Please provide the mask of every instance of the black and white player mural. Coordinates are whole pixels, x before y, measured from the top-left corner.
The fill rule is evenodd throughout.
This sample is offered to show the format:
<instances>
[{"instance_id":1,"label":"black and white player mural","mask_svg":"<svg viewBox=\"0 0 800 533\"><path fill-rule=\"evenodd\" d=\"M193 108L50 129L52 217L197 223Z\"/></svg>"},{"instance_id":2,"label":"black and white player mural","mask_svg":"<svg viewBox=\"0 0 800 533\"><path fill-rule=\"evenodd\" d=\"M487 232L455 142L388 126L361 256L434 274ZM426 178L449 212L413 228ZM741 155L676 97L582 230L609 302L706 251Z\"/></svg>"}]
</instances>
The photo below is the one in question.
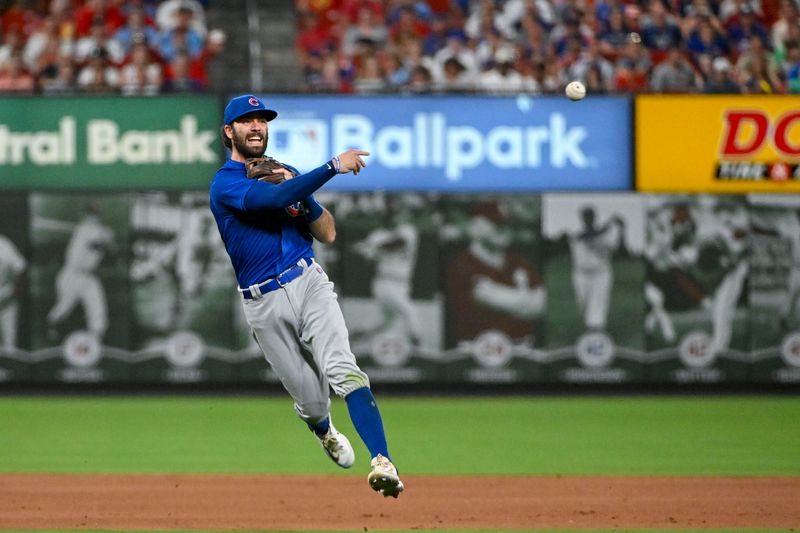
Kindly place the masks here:
<instances>
[{"instance_id":1,"label":"black and white player mural","mask_svg":"<svg viewBox=\"0 0 800 533\"><path fill-rule=\"evenodd\" d=\"M30 276L33 317L32 328L42 334L31 336L34 379L72 382L124 381L130 377L127 353L129 337L127 268L128 216L129 201L127 195L32 193L29 198L31 244L34 252L31 261Z\"/></svg>"},{"instance_id":2,"label":"black and white player mural","mask_svg":"<svg viewBox=\"0 0 800 533\"><path fill-rule=\"evenodd\" d=\"M751 245L750 264L750 289L749 294L752 367L752 380L759 382L800 383L800 198L796 195L749 195L748 200L750 208Z\"/></svg>"},{"instance_id":3,"label":"black and white player mural","mask_svg":"<svg viewBox=\"0 0 800 533\"><path fill-rule=\"evenodd\" d=\"M27 222L28 218L27 197L23 194L4 193L0 199L0 382L13 381L27 381L29 377L29 341L27 283L30 249Z\"/></svg>"},{"instance_id":4,"label":"black and white player mural","mask_svg":"<svg viewBox=\"0 0 800 533\"><path fill-rule=\"evenodd\" d=\"M639 380L642 376L643 339L641 333L641 322L643 270L641 259L644 248L644 208L641 196L634 194L544 194L542 201L542 232L547 245L545 276L549 300L546 322L547 358L550 379L554 381L615 383Z\"/></svg>"},{"instance_id":5,"label":"black and white player mural","mask_svg":"<svg viewBox=\"0 0 800 533\"><path fill-rule=\"evenodd\" d=\"M708 383L744 380L747 376L749 357L749 326L747 296L749 218L744 197L734 195L722 196L700 195L648 195L647 199L647 233L645 298L646 302L645 329L648 353L649 378L653 380L687 383Z\"/></svg>"},{"instance_id":6,"label":"black and white player mural","mask_svg":"<svg viewBox=\"0 0 800 533\"><path fill-rule=\"evenodd\" d=\"M133 194L130 208L131 254L130 277L135 378L142 381L167 382L228 381L234 379L233 363L236 358L232 314L236 292L236 282L208 205L208 194L204 191L159 192Z\"/></svg>"},{"instance_id":7,"label":"black and white player mural","mask_svg":"<svg viewBox=\"0 0 800 533\"><path fill-rule=\"evenodd\" d=\"M21 278L27 267L27 262L21 253L17 245L7 236L0 233L0 349L5 353L15 352L19 346L18 340L20 304L17 293Z\"/></svg>"},{"instance_id":8,"label":"black and white player mural","mask_svg":"<svg viewBox=\"0 0 800 533\"><path fill-rule=\"evenodd\" d=\"M438 378L438 368L436 364L442 341L442 305L437 291L438 277L437 232L440 225L437 196L413 193L376 193L333 195L330 200L337 222L338 235L336 243L328 247L314 246L321 264L338 272L337 290L350 335L351 346L361 365L373 381L424 381Z\"/></svg>"},{"instance_id":9,"label":"black and white player mural","mask_svg":"<svg viewBox=\"0 0 800 533\"><path fill-rule=\"evenodd\" d=\"M541 273L540 226L540 196L457 196L453 195L442 202L443 221L440 230L440 242L442 258L441 283L445 297L445 351L442 358L448 364L444 377L452 381L507 383L538 382L545 378L541 364L542 318L547 308L547 296Z\"/></svg>"}]
</instances>

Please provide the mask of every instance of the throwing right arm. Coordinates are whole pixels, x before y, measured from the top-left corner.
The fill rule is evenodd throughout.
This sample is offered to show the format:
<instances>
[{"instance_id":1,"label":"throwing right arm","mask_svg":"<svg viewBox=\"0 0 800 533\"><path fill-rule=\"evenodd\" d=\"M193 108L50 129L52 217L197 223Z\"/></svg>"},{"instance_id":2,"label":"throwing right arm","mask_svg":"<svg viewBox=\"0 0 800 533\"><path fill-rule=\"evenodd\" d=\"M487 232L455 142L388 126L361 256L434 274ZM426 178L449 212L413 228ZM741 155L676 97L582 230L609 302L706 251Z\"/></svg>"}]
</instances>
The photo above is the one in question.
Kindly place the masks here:
<instances>
[{"instance_id":1,"label":"throwing right arm","mask_svg":"<svg viewBox=\"0 0 800 533\"><path fill-rule=\"evenodd\" d=\"M308 197L338 173L342 174L352 172L357 175L366 165L362 157L370 154L366 151L350 149L340 155L324 165L310 172L285 181L279 184L258 181L254 180L245 196L243 204L246 211L252 211L282 209Z\"/></svg>"}]
</instances>

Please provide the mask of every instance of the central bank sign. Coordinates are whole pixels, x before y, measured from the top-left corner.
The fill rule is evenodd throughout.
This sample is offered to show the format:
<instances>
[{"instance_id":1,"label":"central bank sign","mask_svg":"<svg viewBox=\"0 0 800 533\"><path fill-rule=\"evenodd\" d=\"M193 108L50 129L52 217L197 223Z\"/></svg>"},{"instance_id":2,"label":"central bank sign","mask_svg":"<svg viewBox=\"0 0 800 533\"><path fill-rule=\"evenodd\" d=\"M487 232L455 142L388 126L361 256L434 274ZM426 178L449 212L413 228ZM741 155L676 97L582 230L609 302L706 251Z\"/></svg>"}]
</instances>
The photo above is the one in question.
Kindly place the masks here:
<instances>
[{"instance_id":1,"label":"central bank sign","mask_svg":"<svg viewBox=\"0 0 800 533\"><path fill-rule=\"evenodd\" d=\"M205 187L220 164L221 154L217 135L219 107L217 98L86 98L12 98L0 100L0 188L182 188Z\"/></svg>"},{"instance_id":2,"label":"central bank sign","mask_svg":"<svg viewBox=\"0 0 800 533\"><path fill-rule=\"evenodd\" d=\"M278 118L270 123L270 155L307 171L349 148L361 148L372 153L367 159L367 171L357 176L339 176L325 186L330 190L363 190L367 189L465 191L618 190L629 189L631 185L631 159L630 104L624 98L596 98L577 103L561 98L524 96L504 98L480 97L292 97L264 96L267 106L278 111Z\"/></svg>"}]
</instances>

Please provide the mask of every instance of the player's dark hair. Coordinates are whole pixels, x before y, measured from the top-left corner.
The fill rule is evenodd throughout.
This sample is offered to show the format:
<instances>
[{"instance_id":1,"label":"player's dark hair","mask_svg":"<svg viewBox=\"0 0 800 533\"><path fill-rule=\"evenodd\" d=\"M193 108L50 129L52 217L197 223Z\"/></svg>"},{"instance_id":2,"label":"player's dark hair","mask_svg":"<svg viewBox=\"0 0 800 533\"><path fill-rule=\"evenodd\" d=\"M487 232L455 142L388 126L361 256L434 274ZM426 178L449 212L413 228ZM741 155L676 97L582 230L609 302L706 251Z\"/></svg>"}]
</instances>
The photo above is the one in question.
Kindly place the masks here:
<instances>
[{"instance_id":1,"label":"player's dark hair","mask_svg":"<svg viewBox=\"0 0 800 533\"><path fill-rule=\"evenodd\" d=\"M222 125L220 129L220 133L221 139L223 144L227 149L232 150L232 142L230 138L226 135L225 130L225 125Z\"/></svg>"}]
</instances>

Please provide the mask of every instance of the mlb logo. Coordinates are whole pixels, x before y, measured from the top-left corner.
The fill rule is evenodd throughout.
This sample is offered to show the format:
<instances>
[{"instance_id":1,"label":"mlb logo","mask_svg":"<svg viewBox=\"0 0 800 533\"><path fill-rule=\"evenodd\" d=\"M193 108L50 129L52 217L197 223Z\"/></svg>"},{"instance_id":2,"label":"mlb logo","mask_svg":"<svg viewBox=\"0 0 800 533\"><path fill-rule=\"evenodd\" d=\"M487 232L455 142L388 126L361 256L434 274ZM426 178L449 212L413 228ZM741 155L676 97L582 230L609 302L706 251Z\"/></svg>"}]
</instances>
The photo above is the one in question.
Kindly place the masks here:
<instances>
[{"instance_id":1,"label":"mlb logo","mask_svg":"<svg viewBox=\"0 0 800 533\"><path fill-rule=\"evenodd\" d=\"M295 119L282 113L281 120L270 124L270 156L296 167L304 173L321 165L330 159L328 126L326 121L318 119Z\"/></svg>"}]
</instances>

